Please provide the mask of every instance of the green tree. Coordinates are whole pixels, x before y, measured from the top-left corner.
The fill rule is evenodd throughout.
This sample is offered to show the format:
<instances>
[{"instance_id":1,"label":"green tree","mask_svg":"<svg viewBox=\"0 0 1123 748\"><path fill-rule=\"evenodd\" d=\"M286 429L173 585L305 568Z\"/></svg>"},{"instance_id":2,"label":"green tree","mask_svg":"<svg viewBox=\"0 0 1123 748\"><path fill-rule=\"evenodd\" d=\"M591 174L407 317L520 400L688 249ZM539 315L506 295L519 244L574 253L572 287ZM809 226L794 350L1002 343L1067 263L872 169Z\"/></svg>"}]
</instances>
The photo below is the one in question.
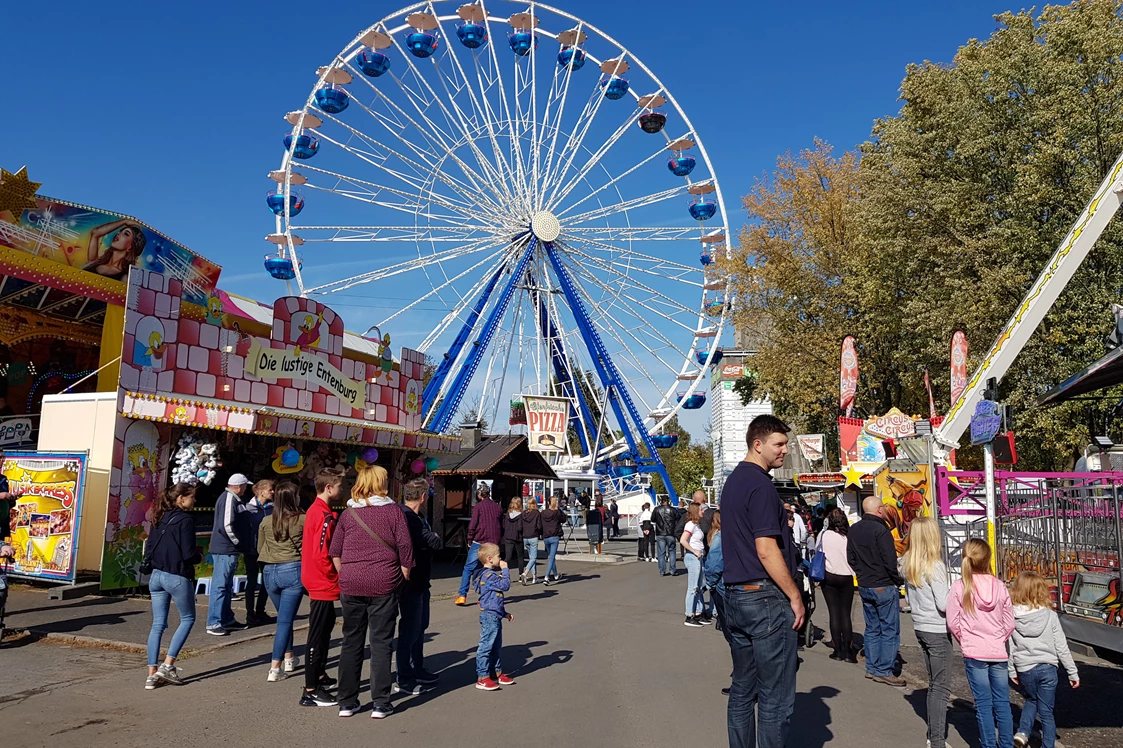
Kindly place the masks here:
<instances>
[{"instance_id":1,"label":"green tree","mask_svg":"<svg viewBox=\"0 0 1123 748\"><path fill-rule=\"evenodd\" d=\"M758 181L743 202L750 219L727 266L739 297L737 325L761 341L755 362L761 393L770 395L779 414L807 429L828 431L837 416L839 348L845 334L856 336L861 367L857 404L861 414L880 413L894 405L914 415L929 412L922 370L929 368L940 410L948 408L948 344L955 329L964 329L972 346L971 366L977 364L1123 148L1123 22L1119 0L1079 0L1068 5L996 16L999 27L989 39L968 41L949 66L928 62L909 66L901 86L901 111L876 121L870 141L836 159L827 143L779 159L774 173ZM1117 221L1110 226L1002 382L1001 393L1018 411L1019 451L1026 467L1068 467L1095 429L1101 429L1113 401L1075 403L1048 410L1034 407L1040 395L1104 353L1101 339L1111 324L1110 303L1117 300L1123 273L1123 229Z\"/></svg>"},{"instance_id":2,"label":"green tree","mask_svg":"<svg viewBox=\"0 0 1123 748\"><path fill-rule=\"evenodd\" d=\"M713 477L712 447L709 443L701 444L692 444L691 435L678 423L677 416L670 420L664 429L664 433L677 433L679 437L675 447L659 450L659 454L667 470L671 483L679 495L688 494L701 487L701 479ZM652 475L652 486L656 493L668 493L661 477Z\"/></svg>"}]
</instances>

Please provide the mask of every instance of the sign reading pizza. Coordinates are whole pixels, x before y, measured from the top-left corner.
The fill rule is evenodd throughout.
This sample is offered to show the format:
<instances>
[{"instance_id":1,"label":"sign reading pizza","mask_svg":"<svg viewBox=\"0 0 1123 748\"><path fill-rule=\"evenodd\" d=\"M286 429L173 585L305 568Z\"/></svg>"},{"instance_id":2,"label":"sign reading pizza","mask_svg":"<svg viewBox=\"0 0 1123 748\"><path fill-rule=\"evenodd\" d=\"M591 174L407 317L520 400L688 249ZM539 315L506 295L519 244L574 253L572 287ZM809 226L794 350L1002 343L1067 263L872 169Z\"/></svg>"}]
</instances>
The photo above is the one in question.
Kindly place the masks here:
<instances>
[{"instance_id":1,"label":"sign reading pizza","mask_svg":"<svg viewBox=\"0 0 1123 748\"><path fill-rule=\"evenodd\" d=\"M555 397L531 396L524 396L529 446L529 450L541 452L558 453L565 451L566 436L570 403L568 399Z\"/></svg>"}]
</instances>

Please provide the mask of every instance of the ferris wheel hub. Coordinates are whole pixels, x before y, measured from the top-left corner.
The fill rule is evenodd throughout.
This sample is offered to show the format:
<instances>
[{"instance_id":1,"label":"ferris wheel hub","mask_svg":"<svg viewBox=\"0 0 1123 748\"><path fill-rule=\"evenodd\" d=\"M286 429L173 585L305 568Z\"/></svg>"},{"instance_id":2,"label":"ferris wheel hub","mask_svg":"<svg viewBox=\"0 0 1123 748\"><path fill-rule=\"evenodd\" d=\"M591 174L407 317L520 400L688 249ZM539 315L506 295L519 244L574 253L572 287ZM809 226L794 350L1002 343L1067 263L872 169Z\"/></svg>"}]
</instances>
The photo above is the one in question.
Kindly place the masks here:
<instances>
[{"instance_id":1,"label":"ferris wheel hub","mask_svg":"<svg viewBox=\"0 0 1123 748\"><path fill-rule=\"evenodd\" d=\"M539 211L531 217L530 229L537 239L542 242L553 242L558 238L561 232L561 226L559 221L553 214L548 211Z\"/></svg>"}]
</instances>

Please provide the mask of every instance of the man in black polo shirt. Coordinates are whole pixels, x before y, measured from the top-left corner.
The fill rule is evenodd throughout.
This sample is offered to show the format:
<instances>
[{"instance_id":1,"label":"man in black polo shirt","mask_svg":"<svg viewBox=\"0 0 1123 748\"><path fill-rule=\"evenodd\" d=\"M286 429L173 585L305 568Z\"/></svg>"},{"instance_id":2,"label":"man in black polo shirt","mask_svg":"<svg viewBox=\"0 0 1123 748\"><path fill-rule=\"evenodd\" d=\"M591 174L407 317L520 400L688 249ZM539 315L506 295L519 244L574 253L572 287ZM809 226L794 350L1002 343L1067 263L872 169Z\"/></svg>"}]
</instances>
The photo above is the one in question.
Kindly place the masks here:
<instances>
[{"instance_id":1,"label":"man in black polo shirt","mask_svg":"<svg viewBox=\"0 0 1123 748\"><path fill-rule=\"evenodd\" d=\"M784 748L795 703L798 636L805 614L802 597L793 579L796 555L785 509L768 471L781 466L788 451L788 426L773 415L760 415L752 421L747 432L748 454L727 479L721 496L726 614L734 669L727 715L729 748Z\"/></svg>"}]
</instances>

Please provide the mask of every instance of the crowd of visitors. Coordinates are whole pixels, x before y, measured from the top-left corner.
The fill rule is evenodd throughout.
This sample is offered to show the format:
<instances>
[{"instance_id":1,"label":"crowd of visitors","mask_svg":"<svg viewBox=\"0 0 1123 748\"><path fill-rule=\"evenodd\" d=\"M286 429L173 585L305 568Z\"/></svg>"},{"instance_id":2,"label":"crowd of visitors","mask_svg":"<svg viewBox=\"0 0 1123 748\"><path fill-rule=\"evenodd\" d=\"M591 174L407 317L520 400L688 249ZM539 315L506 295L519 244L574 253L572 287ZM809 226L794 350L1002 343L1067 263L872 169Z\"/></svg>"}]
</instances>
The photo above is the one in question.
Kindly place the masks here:
<instances>
[{"instance_id":1,"label":"crowd of visitors","mask_svg":"<svg viewBox=\"0 0 1123 748\"><path fill-rule=\"evenodd\" d=\"M637 516L639 560L658 563L660 577L677 575L676 549L683 551L686 573L685 626L698 628L715 623L731 649L732 668L726 727L731 748L786 746L795 703L798 636L806 615L799 550L806 545L822 556L821 569L814 573L829 613L830 660L858 663L851 616L855 589L862 604L866 678L894 687L907 685L899 673L901 594L903 589L928 676L926 715L928 748L945 748L953 637L962 651L983 748L1025 748L1038 720L1044 748L1056 745L1055 699L1061 665L1073 689L1081 682L1043 578L1026 571L1008 586L992 574L991 547L975 537L963 545L961 576L952 583L945 565L939 524L928 516L912 521L907 550L899 560L881 499L865 498L860 521L851 525L840 507L823 513L818 530L780 497L770 475L787 454L789 427L773 416L759 416L748 426L748 455L726 480L718 511L699 490L678 510L664 496L654 509L646 502ZM359 711L361 669L369 647L372 717L392 715L391 693L422 694L439 680L424 664L424 641L430 618L433 553L443 546L423 515L430 485L423 477L404 484L400 503L389 496L389 476L380 466L360 468L345 509L337 515L331 507L341 496L343 472L325 468L315 478L315 497L304 497L293 481L251 481L235 472L217 502L211 544L212 566L206 632L219 637L245 627L232 613L233 579L241 554L247 569L246 606L248 624L275 623L267 682L282 682L298 669L292 623L306 594L310 599L301 706L337 706L343 718ZM469 548L455 603L464 607L470 589L478 594L480 634L476 655L477 689L491 691L516 682L502 670L503 623L513 620L504 603L515 568L522 585L536 585L540 544L546 549L545 585L560 580L555 559L569 517L558 495L542 509L535 497L510 499L505 512L481 484L468 527ZM148 576L153 614L145 689L183 682L175 664L194 624L195 566L201 562L189 513L195 504L195 487L181 483L165 491L156 508L141 567ZM597 491L584 511L590 553L601 553L604 540L618 532L619 508ZM337 680L327 673L327 656L338 603L344 620ZM1028 701L1015 728L1010 703L1010 681L1024 689ZM162 640L173 603L181 620L161 661ZM266 596L277 613L274 620L264 613ZM260 570L261 587L248 579Z\"/></svg>"}]
</instances>

